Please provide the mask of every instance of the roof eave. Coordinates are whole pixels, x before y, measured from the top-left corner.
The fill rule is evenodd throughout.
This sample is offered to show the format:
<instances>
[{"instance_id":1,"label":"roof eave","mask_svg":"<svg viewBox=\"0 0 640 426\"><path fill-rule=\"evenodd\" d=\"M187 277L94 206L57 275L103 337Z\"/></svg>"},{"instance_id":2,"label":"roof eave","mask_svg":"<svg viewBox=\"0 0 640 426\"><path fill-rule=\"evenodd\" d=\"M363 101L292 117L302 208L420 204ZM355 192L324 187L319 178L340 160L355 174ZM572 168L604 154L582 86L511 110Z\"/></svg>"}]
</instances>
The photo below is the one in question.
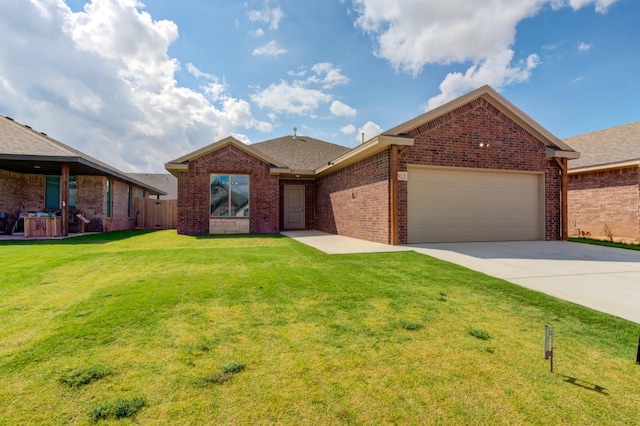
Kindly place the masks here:
<instances>
[{"instance_id":1,"label":"roof eave","mask_svg":"<svg viewBox=\"0 0 640 426\"><path fill-rule=\"evenodd\" d=\"M225 146L232 145L244 151L248 154L266 163L274 166L277 168L286 168L288 166L274 159L259 151L231 136L230 136L199 149L179 158L165 164L165 168L170 171L167 167L168 164L174 165L175 164L184 164L190 161L225 147Z\"/></svg>"},{"instance_id":2,"label":"roof eave","mask_svg":"<svg viewBox=\"0 0 640 426\"><path fill-rule=\"evenodd\" d=\"M185 172L188 171L188 163L177 164L175 163L165 163L164 168L169 172L176 177L178 178L177 173L181 172Z\"/></svg>"},{"instance_id":3,"label":"roof eave","mask_svg":"<svg viewBox=\"0 0 640 426\"><path fill-rule=\"evenodd\" d=\"M559 158L576 159L580 158L580 153L576 151L554 150L556 149L548 148L547 146L546 151L546 158Z\"/></svg>"},{"instance_id":4,"label":"roof eave","mask_svg":"<svg viewBox=\"0 0 640 426\"><path fill-rule=\"evenodd\" d=\"M569 169L568 172L570 174L583 173L597 171L607 170L621 168L640 167L640 159L634 159L634 160L604 164L585 166Z\"/></svg>"},{"instance_id":5,"label":"roof eave","mask_svg":"<svg viewBox=\"0 0 640 426\"><path fill-rule=\"evenodd\" d=\"M98 171L101 175L113 177L126 182L134 184L142 188L148 189L154 195L166 195L165 192L149 185L145 184L130 177L123 173L120 173L113 169L97 164L82 157L74 156L56 156L34 155L25 155L1 154L0 159L4 160L25 161L37 161L62 164L67 163L74 163L82 165Z\"/></svg>"},{"instance_id":6,"label":"roof eave","mask_svg":"<svg viewBox=\"0 0 640 426\"><path fill-rule=\"evenodd\" d=\"M406 146L413 146L415 140L410 137L402 135L395 135L381 134L360 145L352 150L316 169L314 173L316 177L321 177L375 154L386 149L391 145Z\"/></svg>"}]
</instances>

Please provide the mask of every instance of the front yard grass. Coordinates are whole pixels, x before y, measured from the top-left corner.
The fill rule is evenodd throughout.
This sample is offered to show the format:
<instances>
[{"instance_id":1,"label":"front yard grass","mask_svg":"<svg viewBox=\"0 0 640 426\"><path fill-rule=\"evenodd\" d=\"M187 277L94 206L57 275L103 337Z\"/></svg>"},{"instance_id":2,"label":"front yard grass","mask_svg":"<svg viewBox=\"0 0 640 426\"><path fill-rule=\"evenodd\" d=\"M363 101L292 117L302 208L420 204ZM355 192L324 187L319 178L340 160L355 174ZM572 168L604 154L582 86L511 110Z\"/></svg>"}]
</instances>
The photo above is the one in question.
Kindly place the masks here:
<instances>
[{"instance_id":1,"label":"front yard grass","mask_svg":"<svg viewBox=\"0 0 640 426\"><path fill-rule=\"evenodd\" d=\"M282 236L189 237L176 235L175 231L130 231L51 241L0 241L0 256L3 260L0 287L0 424L285 424L636 424L640 416L640 365L634 364L640 325L565 302L448 263L411 252L352 255L326 255ZM554 374L542 356L543 325L555 326Z\"/></svg>"}]
</instances>

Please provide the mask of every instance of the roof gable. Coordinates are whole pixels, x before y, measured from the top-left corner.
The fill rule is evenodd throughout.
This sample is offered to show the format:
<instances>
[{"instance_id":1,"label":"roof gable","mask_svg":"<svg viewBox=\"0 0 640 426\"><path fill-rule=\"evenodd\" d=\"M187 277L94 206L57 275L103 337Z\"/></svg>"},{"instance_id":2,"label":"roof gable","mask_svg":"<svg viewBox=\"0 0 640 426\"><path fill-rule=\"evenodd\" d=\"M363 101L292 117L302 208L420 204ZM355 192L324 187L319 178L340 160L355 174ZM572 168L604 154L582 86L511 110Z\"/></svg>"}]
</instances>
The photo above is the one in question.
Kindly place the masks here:
<instances>
[{"instance_id":1,"label":"roof gable","mask_svg":"<svg viewBox=\"0 0 640 426\"><path fill-rule=\"evenodd\" d=\"M189 162L196 159L225 147L231 145L264 162L279 168L286 168L287 166L279 161L274 159L231 136L225 138L169 162L164 165L166 169L173 174L182 171L188 170L188 166Z\"/></svg>"},{"instance_id":2,"label":"roof gable","mask_svg":"<svg viewBox=\"0 0 640 426\"><path fill-rule=\"evenodd\" d=\"M581 153L581 158L569 163L570 169L598 168L626 164L640 164L640 121L609 128L564 139L564 142Z\"/></svg>"},{"instance_id":3,"label":"roof gable","mask_svg":"<svg viewBox=\"0 0 640 426\"><path fill-rule=\"evenodd\" d=\"M477 89L404 123L397 126L384 133L384 135L395 136L404 135L417 128L437 120L463 106L480 98L484 99L502 113L543 143L547 147L549 156L559 156L571 158L579 158L579 153L575 151L569 146L556 137L503 97L490 87L485 85Z\"/></svg>"}]
</instances>

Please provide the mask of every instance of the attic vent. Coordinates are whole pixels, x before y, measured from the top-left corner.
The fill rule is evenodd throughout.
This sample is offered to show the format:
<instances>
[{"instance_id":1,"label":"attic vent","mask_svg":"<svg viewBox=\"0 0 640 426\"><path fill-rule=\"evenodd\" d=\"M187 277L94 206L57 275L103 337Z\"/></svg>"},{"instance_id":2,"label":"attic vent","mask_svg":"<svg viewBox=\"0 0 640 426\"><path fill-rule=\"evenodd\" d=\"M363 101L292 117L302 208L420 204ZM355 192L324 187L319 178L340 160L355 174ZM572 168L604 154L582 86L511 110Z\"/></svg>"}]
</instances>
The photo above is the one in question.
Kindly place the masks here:
<instances>
[{"instance_id":1,"label":"attic vent","mask_svg":"<svg viewBox=\"0 0 640 426\"><path fill-rule=\"evenodd\" d=\"M39 132L41 135L46 136L47 136L47 134L43 132Z\"/></svg>"},{"instance_id":2,"label":"attic vent","mask_svg":"<svg viewBox=\"0 0 640 426\"><path fill-rule=\"evenodd\" d=\"M11 121L14 121L14 119L10 117L6 116L5 118L6 118Z\"/></svg>"},{"instance_id":3,"label":"attic vent","mask_svg":"<svg viewBox=\"0 0 640 426\"><path fill-rule=\"evenodd\" d=\"M23 126L29 129L32 129L32 127L28 125L25 125Z\"/></svg>"}]
</instances>

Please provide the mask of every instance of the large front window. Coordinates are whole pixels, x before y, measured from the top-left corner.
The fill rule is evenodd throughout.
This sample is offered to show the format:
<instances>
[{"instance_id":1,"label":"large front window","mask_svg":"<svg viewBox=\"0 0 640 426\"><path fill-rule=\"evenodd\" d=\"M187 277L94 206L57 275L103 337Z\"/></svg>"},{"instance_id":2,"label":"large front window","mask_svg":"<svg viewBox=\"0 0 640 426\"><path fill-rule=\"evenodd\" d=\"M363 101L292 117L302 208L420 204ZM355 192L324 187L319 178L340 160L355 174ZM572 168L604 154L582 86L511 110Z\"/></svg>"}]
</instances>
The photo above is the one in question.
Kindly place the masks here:
<instances>
[{"instance_id":1,"label":"large front window","mask_svg":"<svg viewBox=\"0 0 640 426\"><path fill-rule=\"evenodd\" d=\"M211 174L210 179L210 217L249 217L249 175Z\"/></svg>"}]
</instances>

